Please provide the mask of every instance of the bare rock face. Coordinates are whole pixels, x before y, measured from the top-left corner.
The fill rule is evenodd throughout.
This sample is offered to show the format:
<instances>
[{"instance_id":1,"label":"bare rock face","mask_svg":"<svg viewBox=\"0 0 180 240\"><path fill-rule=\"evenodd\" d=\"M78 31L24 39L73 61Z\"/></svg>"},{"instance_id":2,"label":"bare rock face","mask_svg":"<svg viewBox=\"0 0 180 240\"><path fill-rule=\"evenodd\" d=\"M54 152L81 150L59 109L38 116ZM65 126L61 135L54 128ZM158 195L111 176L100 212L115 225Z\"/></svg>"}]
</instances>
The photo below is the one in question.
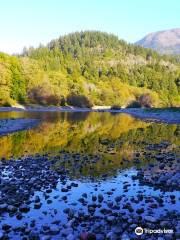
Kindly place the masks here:
<instances>
[{"instance_id":1,"label":"bare rock face","mask_svg":"<svg viewBox=\"0 0 180 240\"><path fill-rule=\"evenodd\" d=\"M151 33L146 36L142 39L136 42L135 44L138 45L142 46L146 48L150 48L159 52L159 53L166 54L180 54L180 28L174 28L176 29L172 29Z\"/></svg>"}]
</instances>

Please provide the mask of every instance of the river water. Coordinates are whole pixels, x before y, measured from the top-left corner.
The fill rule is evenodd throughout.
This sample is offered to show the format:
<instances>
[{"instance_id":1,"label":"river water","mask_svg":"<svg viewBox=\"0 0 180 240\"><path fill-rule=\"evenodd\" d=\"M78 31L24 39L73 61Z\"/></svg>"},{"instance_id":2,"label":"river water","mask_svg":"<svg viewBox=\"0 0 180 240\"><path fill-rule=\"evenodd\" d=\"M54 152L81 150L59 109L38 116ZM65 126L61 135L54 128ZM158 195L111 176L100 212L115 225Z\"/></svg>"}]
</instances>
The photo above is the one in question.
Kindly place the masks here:
<instances>
[{"instance_id":1,"label":"river water","mask_svg":"<svg viewBox=\"0 0 180 240\"><path fill-rule=\"evenodd\" d=\"M102 216L101 222L105 221L103 215L100 211L100 208L105 207L111 202L109 205L115 204L114 198L122 195L122 200L119 209L114 210L131 219L139 215L143 218L150 210L146 208L146 201L148 197L161 197L165 200L163 206L158 207L151 209L151 214L157 218L171 210L179 211L179 201L174 203L170 202L170 195L174 194L178 200L179 196L178 191L166 191L150 186L140 184L138 179L133 180L131 175L136 175L138 170L147 165L155 162L154 158L148 158L147 155L143 155L148 146L167 142L177 151L180 141L180 126L175 124L171 125L141 121L126 114L98 113L72 113L48 112L44 113L32 112L5 112L0 114L0 119L9 118L27 118L40 119L40 123L31 129L5 135L0 137L0 159L16 159L25 158L28 156L35 157L38 155L48 154L49 159L59 156L59 159L53 167L55 169L62 165L68 172L66 186L74 181L79 185L66 193L61 191L64 184L60 180L49 195L50 203L45 200L43 191L36 191L34 195L30 197L30 212L23 214L23 218L19 220L16 219L16 214L1 213L0 225L9 224L14 228L26 224L29 226L33 219L36 221L35 230L41 238L44 234L41 230L44 223L51 227L55 221L61 221L62 225L68 222L67 214L62 211L67 208L71 208L76 212L82 210L88 214L88 209L79 200L83 193L87 194L86 202L92 203L92 196L96 196L101 193L104 198L101 207L96 210L96 214ZM78 234L83 231L89 231L93 232L96 224L91 222L91 224L87 225L80 224L74 232L74 239L78 239ZM132 217L130 212L122 207L125 204L133 197L137 199L140 194L144 196L143 200L138 202L132 202L131 205L135 213ZM29 235L29 233L20 233L13 230L8 233L11 239L19 239ZM41 209L34 209L33 206L35 196L39 196L42 203ZM60 233L54 235L49 233L52 239L66 239L67 235L61 235L61 230ZM122 230L123 237L123 231L129 234L129 239L135 239L133 226L129 231ZM143 207L146 210L140 214L136 213L136 210ZM9 173L5 173L6 176L1 175L1 179L5 179ZM62 200L62 196L67 196L67 201ZM100 235L98 239L103 239L103 234ZM120 235L113 239L121 239ZM152 173L145 172L147 175Z\"/></svg>"}]
</instances>

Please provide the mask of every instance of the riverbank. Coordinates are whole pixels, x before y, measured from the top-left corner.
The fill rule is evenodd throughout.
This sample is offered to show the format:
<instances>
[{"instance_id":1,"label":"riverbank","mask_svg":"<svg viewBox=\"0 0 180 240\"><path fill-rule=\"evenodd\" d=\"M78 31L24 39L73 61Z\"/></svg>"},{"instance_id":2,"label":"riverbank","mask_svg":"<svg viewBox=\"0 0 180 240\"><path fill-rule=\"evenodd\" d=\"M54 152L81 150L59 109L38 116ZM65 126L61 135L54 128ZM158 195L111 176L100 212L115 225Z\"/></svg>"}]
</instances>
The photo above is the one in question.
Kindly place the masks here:
<instances>
[{"instance_id":1,"label":"riverbank","mask_svg":"<svg viewBox=\"0 0 180 240\"><path fill-rule=\"evenodd\" d=\"M19 119L0 119L0 136L2 135L6 135L6 134L19 131L28 129L33 127L39 123L39 120L35 119L21 119L17 118Z\"/></svg>"},{"instance_id":2,"label":"riverbank","mask_svg":"<svg viewBox=\"0 0 180 240\"><path fill-rule=\"evenodd\" d=\"M124 109L117 111L120 112L121 112L129 114L137 118L138 118L149 121L157 122L161 122L169 124L180 124L180 108L174 109L175 108L169 109L171 108L165 109L138 109L140 108L132 109L134 108L130 109L126 108L128 109Z\"/></svg>"},{"instance_id":3,"label":"riverbank","mask_svg":"<svg viewBox=\"0 0 180 240\"><path fill-rule=\"evenodd\" d=\"M126 113L138 118L148 121L162 122L170 124L180 124L180 108L175 108L157 109L153 108L149 109L137 108L131 108L113 109L109 106L95 106L91 108L81 108L69 106L63 107L47 107L37 106L35 107L26 107L22 108L10 107L2 107L0 108L0 112L20 111L35 112L64 112L103 112L122 113Z\"/></svg>"},{"instance_id":4,"label":"riverbank","mask_svg":"<svg viewBox=\"0 0 180 240\"><path fill-rule=\"evenodd\" d=\"M179 181L177 168L175 168L177 159L173 145L167 142L161 142L157 145L147 144L146 151L137 153L133 160L136 164L133 169L119 170L113 175L104 174L97 179L92 177L84 179L81 170L83 166L89 163L91 168L101 160L101 155L89 155L85 153L59 151L59 154L53 156L46 154L42 155L30 156L8 160L2 159L0 166L0 187L2 195L0 199L0 239L50 239L55 240L59 239L66 240L101 240L105 239L124 240L139 239L139 236L135 234L135 229L140 226L147 229L166 229L171 232L154 234L149 238L148 234L143 233L144 239L167 239L171 240L179 238L179 227L178 220L180 216L178 211L174 210L178 208L178 185ZM170 182L173 187L169 189L165 181L162 181L162 177L157 174L157 180L161 182L160 186L150 178L150 182L144 179L144 172L148 176L160 171L163 176L164 170L171 174ZM82 175L80 179L71 176L75 169L66 167L66 161L75 161L73 165ZM148 156L151 159L147 165L143 167L139 166L143 158ZM158 169L153 166L152 159L156 159L154 163L160 163ZM171 166L164 166L162 169L162 164L166 164L170 157ZM176 172L177 177L173 177Z\"/></svg>"},{"instance_id":5,"label":"riverbank","mask_svg":"<svg viewBox=\"0 0 180 240\"><path fill-rule=\"evenodd\" d=\"M161 232L152 234L144 233L140 238L152 240L156 239L167 240L179 239L180 226L178 221L180 216L179 207L179 187L180 183L179 160L179 125L147 123L123 114L105 112L89 113L79 113L73 112L65 113L57 112L1 112L0 117L18 121L22 119L41 119L40 125L27 131L2 137L0 143L1 148L0 161L0 240L9 239L17 240L21 239L28 240L32 239L43 240L102 240L106 239L121 240L138 240L139 236L135 234L135 229L140 226L144 229L166 229L166 233ZM147 111L157 112L151 109Z\"/></svg>"}]
</instances>

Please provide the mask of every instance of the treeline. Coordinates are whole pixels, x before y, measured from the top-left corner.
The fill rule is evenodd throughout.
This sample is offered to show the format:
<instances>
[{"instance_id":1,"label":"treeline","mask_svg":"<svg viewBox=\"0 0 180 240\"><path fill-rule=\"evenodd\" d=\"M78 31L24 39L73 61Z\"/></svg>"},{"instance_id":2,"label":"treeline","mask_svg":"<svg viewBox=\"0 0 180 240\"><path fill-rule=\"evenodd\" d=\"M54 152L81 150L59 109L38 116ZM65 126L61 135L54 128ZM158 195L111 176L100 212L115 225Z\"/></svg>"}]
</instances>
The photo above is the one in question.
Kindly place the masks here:
<instances>
[{"instance_id":1,"label":"treeline","mask_svg":"<svg viewBox=\"0 0 180 240\"><path fill-rule=\"evenodd\" d=\"M16 102L27 104L58 105L74 105L82 107L96 105L133 106L133 103L140 103L140 99L147 99L148 106L180 106L180 65L178 58L174 58L169 56L163 56L152 50L129 44L113 35L96 31L88 31L73 33L52 41L46 46L40 46L34 50L34 48L24 49L22 56L13 57L4 54L0 54L0 105L11 105Z\"/></svg>"}]
</instances>

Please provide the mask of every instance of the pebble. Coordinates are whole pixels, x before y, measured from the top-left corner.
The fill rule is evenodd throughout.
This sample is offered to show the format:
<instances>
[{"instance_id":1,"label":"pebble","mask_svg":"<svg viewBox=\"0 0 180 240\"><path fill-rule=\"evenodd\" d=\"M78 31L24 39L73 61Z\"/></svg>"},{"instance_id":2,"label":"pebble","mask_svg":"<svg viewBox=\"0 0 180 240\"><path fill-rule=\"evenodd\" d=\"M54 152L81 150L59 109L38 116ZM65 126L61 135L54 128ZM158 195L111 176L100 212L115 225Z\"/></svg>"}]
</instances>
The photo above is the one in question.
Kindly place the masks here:
<instances>
[{"instance_id":1,"label":"pebble","mask_svg":"<svg viewBox=\"0 0 180 240\"><path fill-rule=\"evenodd\" d=\"M155 218L151 216L146 216L145 215L144 220L152 223L156 223L158 220Z\"/></svg>"},{"instance_id":2,"label":"pebble","mask_svg":"<svg viewBox=\"0 0 180 240\"><path fill-rule=\"evenodd\" d=\"M50 233L53 235L57 235L60 231L59 227L55 226L51 226L50 229Z\"/></svg>"},{"instance_id":3,"label":"pebble","mask_svg":"<svg viewBox=\"0 0 180 240\"><path fill-rule=\"evenodd\" d=\"M75 236L73 234L69 234L66 238L66 240L75 240Z\"/></svg>"},{"instance_id":4,"label":"pebble","mask_svg":"<svg viewBox=\"0 0 180 240\"><path fill-rule=\"evenodd\" d=\"M115 217L113 216L109 216L108 215L107 220L109 223L113 223L115 221Z\"/></svg>"},{"instance_id":5,"label":"pebble","mask_svg":"<svg viewBox=\"0 0 180 240\"><path fill-rule=\"evenodd\" d=\"M129 174L124 174L122 181L118 180L119 187L113 184L117 176L113 173L108 186L112 183L112 187L102 188L101 182L95 183L96 177L91 177L93 184L93 188L91 192L80 193L79 200L73 198L74 191L76 191L75 187L80 188L81 185L66 176L67 172L62 164L57 172L51 168L51 161L46 162L43 158L46 156L39 156L40 162L33 161L33 157L23 162L22 160L12 161L5 165L10 166L14 169L11 173L13 179L14 179L13 172L16 173L17 183L16 180L5 180L1 173L4 165L0 163L0 187L3 198L0 195L0 218L7 210L9 217L17 217L20 227L16 229L12 225L7 226L2 224L2 228L5 233L0 230L0 234L6 235L9 232L18 236L24 240L35 239L40 239L45 240L57 238L71 240L81 239L82 240L94 239L101 240L105 239L114 240L120 239L124 240L135 239L136 236L131 233L142 222L144 227L149 227L154 228L157 224L161 227L170 228L173 226L177 228L177 220L179 217L178 213L167 209L167 216L163 215L157 218L153 213L157 207L164 208L162 202L165 205L167 201L174 204L178 201L178 197L173 192L169 195L163 193L157 197L145 191L147 186L156 186L158 190L163 186L169 184L167 189L177 189L179 178L178 173L165 172L168 165L162 162L166 160L166 155L158 150L161 157L158 157L158 166L156 163L146 165L137 169L137 175L133 175L133 184ZM39 211L35 211L29 207L33 205L35 209L39 209L45 203L51 204L45 211L41 211L44 215L38 217L36 221L32 219L28 223L29 212L26 216L27 211L33 210L38 215ZM82 160L80 155L75 154L70 156L67 153L63 163L71 164L71 159L77 159ZM63 211L67 220L65 222L57 220L58 214L62 214ZM53 218L52 222L42 226L44 218ZM86 164L91 163L95 157L89 155L86 160ZM130 197L127 193L123 193L123 190L133 190L134 195ZM143 187L136 191L137 183L138 179ZM77 162L76 169L84 167L83 163ZM105 179L102 181L108 181L108 174L101 174ZM156 168L163 170L157 174L152 171ZM150 181L144 179L149 175ZM147 159L151 159L151 155L147 155ZM167 219L163 224L162 219ZM158 240L164 239L159 236ZM27 225L22 223L27 221ZM68 207L63 210L64 206ZM144 174L146 170L148 174ZM13 193L13 200L11 197Z\"/></svg>"},{"instance_id":6,"label":"pebble","mask_svg":"<svg viewBox=\"0 0 180 240\"><path fill-rule=\"evenodd\" d=\"M30 207L28 205L24 204L22 204L19 208L20 211L26 213L30 210Z\"/></svg>"},{"instance_id":7,"label":"pebble","mask_svg":"<svg viewBox=\"0 0 180 240\"><path fill-rule=\"evenodd\" d=\"M127 233L123 233L121 239L122 240L130 240L129 235Z\"/></svg>"},{"instance_id":8,"label":"pebble","mask_svg":"<svg viewBox=\"0 0 180 240\"><path fill-rule=\"evenodd\" d=\"M98 194L98 201L101 202L105 199L104 198L102 194Z\"/></svg>"}]
</instances>

